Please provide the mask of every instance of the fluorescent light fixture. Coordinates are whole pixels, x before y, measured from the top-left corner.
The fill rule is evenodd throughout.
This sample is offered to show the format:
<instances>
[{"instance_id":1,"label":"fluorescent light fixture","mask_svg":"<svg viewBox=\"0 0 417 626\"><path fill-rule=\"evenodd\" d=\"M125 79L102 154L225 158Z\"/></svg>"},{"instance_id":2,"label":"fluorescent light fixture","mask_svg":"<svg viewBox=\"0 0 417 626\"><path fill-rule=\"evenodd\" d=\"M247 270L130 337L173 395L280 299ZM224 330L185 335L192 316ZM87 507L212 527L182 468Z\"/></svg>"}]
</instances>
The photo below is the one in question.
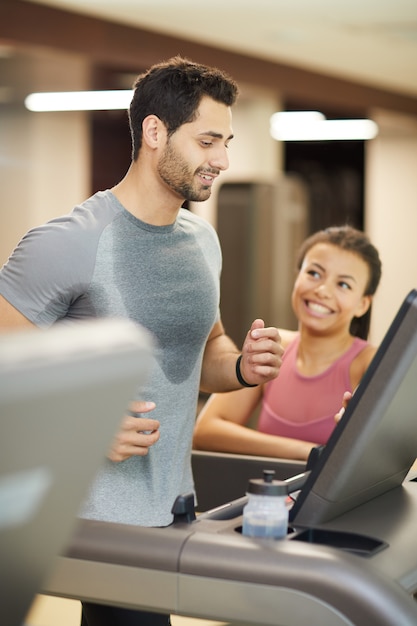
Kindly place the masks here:
<instances>
[{"instance_id":1,"label":"fluorescent light fixture","mask_svg":"<svg viewBox=\"0 0 417 626\"><path fill-rule=\"evenodd\" d=\"M323 113L316 111L283 111L275 113L271 117L271 124L276 125L284 125L291 124L289 125L309 124L314 122L321 121L326 119Z\"/></svg>"},{"instance_id":2,"label":"fluorescent light fixture","mask_svg":"<svg viewBox=\"0 0 417 626\"><path fill-rule=\"evenodd\" d=\"M374 138L378 132L378 127L376 123L371 120L365 119L353 119L327 120L322 113L315 111L297 111L293 112L280 112L273 115L270 120L270 133L273 138L277 140L286 142L293 141L318 141L341 140L368 140Z\"/></svg>"},{"instance_id":3,"label":"fluorescent light fixture","mask_svg":"<svg viewBox=\"0 0 417 626\"><path fill-rule=\"evenodd\" d=\"M25 100L25 107L31 111L40 112L65 111L109 110L128 109L133 95L133 90L109 90L107 91L85 91L33 93L28 95Z\"/></svg>"}]
</instances>

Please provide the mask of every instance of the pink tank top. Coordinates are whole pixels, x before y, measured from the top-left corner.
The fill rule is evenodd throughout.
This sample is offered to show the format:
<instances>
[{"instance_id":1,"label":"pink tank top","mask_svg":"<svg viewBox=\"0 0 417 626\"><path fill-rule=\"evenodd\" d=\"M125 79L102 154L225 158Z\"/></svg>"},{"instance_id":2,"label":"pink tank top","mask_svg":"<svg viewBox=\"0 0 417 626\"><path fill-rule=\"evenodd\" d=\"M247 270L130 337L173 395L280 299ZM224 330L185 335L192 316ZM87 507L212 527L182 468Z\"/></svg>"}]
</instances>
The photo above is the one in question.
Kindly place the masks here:
<instances>
[{"instance_id":1,"label":"pink tank top","mask_svg":"<svg viewBox=\"0 0 417 626\"><path fill-rule=\"evenodd\" d=\"M320 444L325 444L335 426L334 416L341 407L344 391L352 391L350 380L350 366L355 357L370 343L359 338L355 338L350 348L334 363L326 370L318 375L309 377L301 374L297 371L296 362L300 337L297 337L285 350L279 376L266 385L258 425L259 431L271 434L313 442Z\"/></svg>"}]
</instances>

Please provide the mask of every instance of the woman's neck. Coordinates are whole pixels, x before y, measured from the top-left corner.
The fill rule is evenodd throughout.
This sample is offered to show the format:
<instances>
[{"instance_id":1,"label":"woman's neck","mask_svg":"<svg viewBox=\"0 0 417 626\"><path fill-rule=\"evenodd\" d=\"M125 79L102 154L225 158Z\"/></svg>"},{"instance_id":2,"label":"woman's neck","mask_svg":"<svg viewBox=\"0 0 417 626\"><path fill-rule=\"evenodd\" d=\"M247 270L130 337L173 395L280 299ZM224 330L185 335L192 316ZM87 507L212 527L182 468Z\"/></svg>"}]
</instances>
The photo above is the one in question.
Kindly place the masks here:
<instances>
[{"instance_id":1,"label":"woman's neck","mask_svg":"<svg viewBox=\"0 0 417 626\"><path fill-rule=\"evenodd\" d=\"M297 355L297 368L302 374L309 375L317 375L324 371L329 367L349 349L354 341L354 337L346 333L342 333L338 336L334 336L313 335L305 329L300 329L300 340Z\"/></svg>"}]
</instances>

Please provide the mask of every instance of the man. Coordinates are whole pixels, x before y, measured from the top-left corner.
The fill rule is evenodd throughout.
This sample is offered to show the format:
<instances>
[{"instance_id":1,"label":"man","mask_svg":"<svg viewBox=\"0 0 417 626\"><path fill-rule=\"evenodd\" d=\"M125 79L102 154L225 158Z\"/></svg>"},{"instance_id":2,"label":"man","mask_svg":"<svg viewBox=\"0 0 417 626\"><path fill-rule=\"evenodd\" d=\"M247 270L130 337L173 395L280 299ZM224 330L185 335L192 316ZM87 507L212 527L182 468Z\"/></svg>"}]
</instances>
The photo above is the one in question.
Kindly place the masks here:
<instances>
[{"instance_id":1,"label":"man","mask_svg":"<svg viewBox=\"0 0 417 626\"><path fill-rule=\"evenodd\" d=\"M219 315L219 285L221 254L216 233L207 222L181 207L184 201L204 201L210 196L212 184L220 173L228 167L227 147L232 138L231 109L238 92L235 82L220 71L178 57L155 66L137 78L129 115L132 140L132 163L125 177L112 189L97 193L68 214L26 234L0 273L0 326L4 330L32 325L46 327L58 321L105 316L129 317L148 329L155 338L155 356L149 384L137 392L124 419L82 513L85 518L148 526L166 526L172 522L171 507L177 495L192 491L191 444L199 388L207 392L226 391L267 382L278 375L282 352L277 328L265 328L262 320L254 320L240 352L226 335ZM170 624L168 616L83 604L84 626Z\"/></svg>"}]
</instances>

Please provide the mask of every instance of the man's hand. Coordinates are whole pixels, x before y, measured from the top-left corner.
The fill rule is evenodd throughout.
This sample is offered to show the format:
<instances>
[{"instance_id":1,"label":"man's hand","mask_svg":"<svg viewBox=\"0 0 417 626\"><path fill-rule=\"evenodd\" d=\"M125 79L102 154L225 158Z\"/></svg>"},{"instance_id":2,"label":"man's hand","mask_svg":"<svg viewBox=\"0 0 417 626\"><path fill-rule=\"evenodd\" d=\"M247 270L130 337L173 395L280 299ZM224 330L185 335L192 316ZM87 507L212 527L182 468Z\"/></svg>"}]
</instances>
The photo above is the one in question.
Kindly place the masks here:
<instances>
[{"instance_id":1,"label":"man's hand","mask_svg":"<svg viewBox=\"0 0 417 626\"><path fill-rule=\"evenodd\" d=\"M149 418L140 416L144 413L152 411L156 405L152 402L142 402L136 401L131 404L129 408L130 415L127 415L123 418L120 429L113 441L108 457L111 461L118 462L124 461L132 456L145 456L149 453L149 448L155 444L159 439L160 435L159 426L159 421ZM132 416L137 414L137 417Z\"/></svg>"},{"instance_id":2,"label":"man's hand","mask_svg":"<svg viewBox=\"0 0 417 626\"><path fill-rule=\"evenodd\" d=\"M252 385L265 383L277 377L282 363L283 348L281 344L281 339L277 328L273 327L265 327L263 320L257 318L252 324L250 329L245 339L242 349L242 358L240 364L240 369L241 375L247 383Z\"/></svg>"}]
</instances>

